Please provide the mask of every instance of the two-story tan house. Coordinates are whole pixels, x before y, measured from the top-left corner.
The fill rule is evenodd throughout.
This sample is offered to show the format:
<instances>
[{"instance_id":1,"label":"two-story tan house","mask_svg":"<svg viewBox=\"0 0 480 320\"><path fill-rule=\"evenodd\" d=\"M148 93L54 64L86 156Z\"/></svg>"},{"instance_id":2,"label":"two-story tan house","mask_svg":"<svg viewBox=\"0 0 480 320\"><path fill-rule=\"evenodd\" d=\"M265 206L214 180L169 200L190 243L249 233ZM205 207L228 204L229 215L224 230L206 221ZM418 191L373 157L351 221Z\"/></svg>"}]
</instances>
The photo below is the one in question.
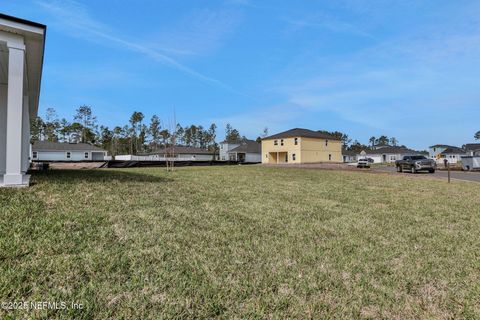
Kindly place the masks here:
<instances>
[{"instance_id":1,"label":"two-story tan house","mask_svg":"<svg viewBox=\"0 0 480 320\"><path fill-rule=\"evenodd\" d=\"M335 137L320 132L299 128L289 130L262 139L262 164L280 164L291 163L296 164L326 162L342 162L342 141Z\"/></svg>"}]
</instances>

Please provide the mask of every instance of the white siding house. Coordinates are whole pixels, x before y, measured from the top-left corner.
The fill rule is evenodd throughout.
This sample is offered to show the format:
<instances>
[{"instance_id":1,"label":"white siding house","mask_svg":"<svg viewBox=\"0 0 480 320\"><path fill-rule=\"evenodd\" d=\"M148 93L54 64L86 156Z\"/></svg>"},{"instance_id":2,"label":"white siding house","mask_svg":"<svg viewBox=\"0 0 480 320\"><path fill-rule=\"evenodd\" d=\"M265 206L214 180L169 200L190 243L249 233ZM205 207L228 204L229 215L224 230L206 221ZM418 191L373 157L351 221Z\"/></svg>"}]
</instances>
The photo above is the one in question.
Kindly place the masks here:
<instances>
[{"instance_id":1,"label":"white siding house","mask_svg":"<svg viewBox=\"0 0 480 320\"><path fill-rule=\"evenodd\" d=\"M480 143L471 143L469 144L465 144L463 147L463 148L469 156L480 156Z\"/></svg>"},{"instance_id":2,"label":"white siding house","mask_svg":"<svg viewBox=\"0 0 480 320\"><path fill-rule=\"evenodd\" d=\"M228 152L231 150L240 146L241 142L240 140L236 141L223 141L219 143L219 160L222 161L233 161L233 159L230 159L229 156Z\"/></svg>"},{"instance_id":3,"label":"white siding house","mask_svg":"<svg viewBox=\"0 0 480 320\"><path fill-rule=\"evenodd\" d=\"M435 144L437 145L430 146L429 149L429 158L434 159L436 159L440 157L440 154L448 148L456 148L453 146L441 144Z\"/></svg>"},{"instance_id":4,"label":"white siding house","mask_svg":"<svg viewBox=\"0 0 480 320\"><path fill-rule=\"evenodd\" d=\"M255 141L251 140L244 140L240 141L236 141L232 142L224 141L220 143L220 161L236 161L246 163L260 163L262 159L261 158L261 144Z\"/></svg>"},{"instance_id":5,"label":"white siding house","mask_svg":"<svg viewBox=\"0 0 480 320\"><path fill-rule=\"evenodd\" d=\"M346 150L344 147L342 150L342 154L343 162L346 163L352 163L357 161L358 154L357 153L357 152L350 150Z\"/></svg>"},{"instance_id":6,"label":"white siding house","mask_svg":"<svg viewBox=\"0 0 480 320\"><path fill-rule=\"evenodd\" d=\"M9 16L0 14L0 186L29 186L29 177L26 173L29 167L30 141L30 119L37 116L42 71L46 26L44 25Z\"/></svg>"},{"instance_id":7,"label":"white siding house","mask_svg":"<svg viewBox=\"0 0 480 320\"><path fill-rule=\"evenodd\" d=\"M461 162L461 158L465 156L467 156L467 154L463 149L456 147L450 147L446 149L438 156L437 161L437 163L443 163L445 159L450 163L454 163Z\"/></svg>"},{"instance_id":8,"label":"white siding house","mask_svg":"<svg viewBox=\"0 0 480 320\"><path fill-rule=\"evenodd\" d=\"M443 164L446 159L450 163L456 163L461 161L461 157L469 155L464 149L458 147L447 145L438 144L429 147L429 157L437 162L437 164Z\"/></svg>"},{"instance_id":9,"label":"white siding house","mask_svg":"<svg viewBox=\"0 0 480 320\"><path fill-rule=\"evenodd\" d=\"M108 156L108 152L95 146L85 143L64 143L44 141L38 141L33 144L31 157L33 161L46 161L44 162L67 161L77 162L84 161L104 161L112 159Z\"/></svg>"},{"instance_id":10,"label":"white siding house","mask_svg":"<svg viewBox=\"0 0 480 320\"><path fill-rule=\"evenodd\" d=\"M358 154L357 159L368 158L372 159L374 163L393 163L397 160L401 160L405 156L419 155L420 153L414 150L403 147L387 146L385 147L378 148L374 150L365 150Z\"/></svg>"}]
</instances>

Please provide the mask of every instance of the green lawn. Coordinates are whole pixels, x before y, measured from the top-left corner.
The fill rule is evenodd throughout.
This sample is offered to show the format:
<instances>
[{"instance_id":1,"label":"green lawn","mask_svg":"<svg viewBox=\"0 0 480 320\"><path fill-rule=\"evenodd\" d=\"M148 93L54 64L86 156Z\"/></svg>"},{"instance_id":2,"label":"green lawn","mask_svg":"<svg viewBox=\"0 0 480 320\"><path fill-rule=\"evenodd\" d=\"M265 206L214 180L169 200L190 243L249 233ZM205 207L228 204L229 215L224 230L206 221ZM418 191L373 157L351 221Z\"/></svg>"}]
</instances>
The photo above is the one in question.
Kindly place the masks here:
<instances>
[{"instance_id":1,"label":"green lawn","mask_svg":"<svg viewBox=\"0 0 480 320\"><path fill-rule=\"evenodd\" d=\"M34 186L22 190L0 189L0 302L37 301L75 302L84 305L82 310L0 310L0 318L8 315L20 317L125 319L192 318L397 318L480 318L480 184L456 182L449 184L439 180L350 172L309 170L250 166L181 168L170 174L161 168L110 169L87 171L56 171L33 175Z\"/></svg>"}]
</instances>

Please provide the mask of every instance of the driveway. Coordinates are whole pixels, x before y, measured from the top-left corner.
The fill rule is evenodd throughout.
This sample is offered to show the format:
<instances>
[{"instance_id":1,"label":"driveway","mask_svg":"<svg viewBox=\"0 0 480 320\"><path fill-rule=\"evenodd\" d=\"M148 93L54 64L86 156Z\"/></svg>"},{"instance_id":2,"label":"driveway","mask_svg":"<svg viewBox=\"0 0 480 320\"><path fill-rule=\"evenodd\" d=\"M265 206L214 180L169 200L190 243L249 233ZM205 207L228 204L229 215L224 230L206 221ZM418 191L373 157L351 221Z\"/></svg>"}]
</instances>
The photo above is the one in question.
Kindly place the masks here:
<instances>
[{"instance_id":1,"label":"driveway","mask_svg":"<svg viewBox=\"0 0 480 320\"><path fill-rule=\"evenodd\" d=\"M471 172L455 171L451 171L451 179L462 180L467 181L480 182L480 172ZM415 174L407 173L398 173L398 174L411 176L432 177L443 179L448 179L448 171L442 171L438 170L433 174L425 173L423 172ZM371 168L372 172L379 172L396 173L396 167L388 166L377 167Z\"/></svg>"}]
</instances>

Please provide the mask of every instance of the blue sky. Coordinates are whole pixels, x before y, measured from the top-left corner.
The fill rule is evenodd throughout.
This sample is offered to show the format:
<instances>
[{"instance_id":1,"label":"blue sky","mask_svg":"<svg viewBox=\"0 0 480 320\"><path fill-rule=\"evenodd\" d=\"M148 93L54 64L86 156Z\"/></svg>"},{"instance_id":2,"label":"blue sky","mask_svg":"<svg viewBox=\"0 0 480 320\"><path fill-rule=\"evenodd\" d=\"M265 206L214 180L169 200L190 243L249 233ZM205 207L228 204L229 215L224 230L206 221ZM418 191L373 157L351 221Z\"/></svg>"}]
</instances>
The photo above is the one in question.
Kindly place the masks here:
<instances>
[{"instance_id":1,"label":"blue sky","mask_svg":"<svg viewBox=\"0 0 480 320\"><path fill-rule=\"evenodd\" d=\"M47 24L48 28L40 111L43 115L47 107L55 107L60 116L70 118L77 106L84 104L92 105L100 123L111 126L125 124L133 111L141 111L149 118L156 113L167 123L171 121L174 107L178 123L208 125L212 122L218 124L221 138L225 124L230 123L250 138L258 136L266 126L273 133L296 127L342 131L365 143L371 135L395 136L402 144L421 149L436 143L460 145L473 141L473 134L480 129L480 1L456 1L385 0L285 1L224 0L220 1L52 1L42 0L22 1L0 0L1 12Z\"/></svg>"}]
</instances>

